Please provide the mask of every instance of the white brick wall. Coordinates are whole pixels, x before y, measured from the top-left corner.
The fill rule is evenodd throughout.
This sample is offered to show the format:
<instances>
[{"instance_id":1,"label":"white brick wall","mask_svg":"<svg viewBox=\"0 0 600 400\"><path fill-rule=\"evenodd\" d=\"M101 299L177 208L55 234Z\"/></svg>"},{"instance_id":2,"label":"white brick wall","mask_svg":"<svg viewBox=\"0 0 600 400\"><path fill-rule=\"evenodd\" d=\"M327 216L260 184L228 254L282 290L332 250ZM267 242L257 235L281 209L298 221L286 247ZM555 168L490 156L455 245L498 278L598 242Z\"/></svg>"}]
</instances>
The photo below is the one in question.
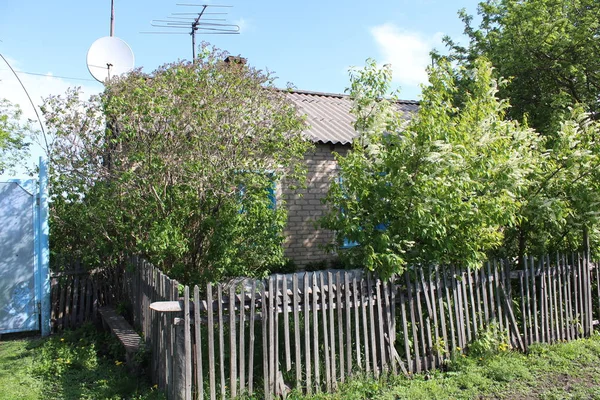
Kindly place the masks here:
<instances>
[{"instance_id":1,"label":"white brick wall","mask_svg":"<svg viewBox=\"0 0 600 400\"><path fill-rule=\"evenodd\" d=\"M320 247L332 241L332 231L317 229L315 225L320 217L324 215L326 207L321 201L328 191L330 182L337 177L337 165L332 152L334 151L343 155L349 150L349 145L337 145L317 143L315 149L306 154L305 161L308 167L307 176L307 188L293 191L284 186L282 190L287 202L288 214L288 223L284 232L286 237L285 245L285 256L295 261L298 266L303 266L310 262L331 258L334 254L328 254Z\"/></svg>"}]
</instances>

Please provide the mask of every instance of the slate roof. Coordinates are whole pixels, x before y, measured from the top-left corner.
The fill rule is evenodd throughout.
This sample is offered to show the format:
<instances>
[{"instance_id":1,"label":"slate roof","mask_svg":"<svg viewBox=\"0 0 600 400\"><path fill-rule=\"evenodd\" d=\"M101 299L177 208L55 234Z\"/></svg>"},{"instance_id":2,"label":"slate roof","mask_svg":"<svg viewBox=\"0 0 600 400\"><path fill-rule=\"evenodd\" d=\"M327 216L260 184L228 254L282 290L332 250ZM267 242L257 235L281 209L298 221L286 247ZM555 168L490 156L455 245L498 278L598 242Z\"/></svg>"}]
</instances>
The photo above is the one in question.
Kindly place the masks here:
<instances>
[{"instance_id":1,"label":"slate roof","mask_svg":"<svg viewBox=\"0 0 600 400\"><path fill-rule=\"evenodd\" d=\"M307 116L307 121L309 128L304 132L309 138L315 142L338 144L349 144L357 134L353 127L353 124L356 118L351 113L352 102L348 95L295 90L292 90L287 93L289 99L294 102L300 111ZM398 100L397 105L398 109L401 110L406 118L410 118L410 114L415 113L418 108L418 102L409 100Z\"/></svg>"}]
</instances>

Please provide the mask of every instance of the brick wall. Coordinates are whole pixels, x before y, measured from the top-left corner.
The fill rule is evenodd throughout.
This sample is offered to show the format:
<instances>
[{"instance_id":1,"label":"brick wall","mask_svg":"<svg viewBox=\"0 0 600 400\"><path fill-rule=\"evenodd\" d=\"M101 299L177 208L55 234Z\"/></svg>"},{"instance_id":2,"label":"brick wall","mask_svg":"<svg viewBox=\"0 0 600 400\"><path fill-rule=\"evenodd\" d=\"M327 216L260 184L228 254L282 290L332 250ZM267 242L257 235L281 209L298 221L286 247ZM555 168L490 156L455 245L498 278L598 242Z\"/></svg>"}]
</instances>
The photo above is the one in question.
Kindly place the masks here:
<instances>
[{"instance_id":1,"label":"brick wall","mask_svg":"<svg viewBox=\"0 0 600 400\"><path fill-rule=\"evenodd\" d=\"M293 191L286 188L285 183L282 191L287 202L288 214L288 223L284 232L286 237L285 245L285 256L293 260L299 266L303 266L310 262L331 258L333 254L328 254L320 247L332 241L332 231L317 229L315 225L319 217L323 216L326 210L326 206L322 204L321 200L326 194L330 184L337 176L337 165L332 152L344 154L349 150L349 145L337 145L317 143L314 150L310 151L305 157L308 168L307 175L307 188Z\"/></svg>"}]
</instances>

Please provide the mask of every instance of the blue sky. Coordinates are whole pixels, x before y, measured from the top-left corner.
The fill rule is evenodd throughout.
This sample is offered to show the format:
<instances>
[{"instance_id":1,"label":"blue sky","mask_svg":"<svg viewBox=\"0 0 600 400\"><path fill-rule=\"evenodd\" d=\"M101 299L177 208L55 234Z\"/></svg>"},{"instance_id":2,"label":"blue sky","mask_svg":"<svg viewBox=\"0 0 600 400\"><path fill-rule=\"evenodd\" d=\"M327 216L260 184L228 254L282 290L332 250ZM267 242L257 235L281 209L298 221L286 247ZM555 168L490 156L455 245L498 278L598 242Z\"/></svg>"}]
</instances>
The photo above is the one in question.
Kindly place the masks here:
<instances>
[{"instance_id":1,"label":"blue sky","mask_svg":"<svg viewBox=\"0 0 600 400\"><path fill-rule=\"evenodd\" d=\"M212 0L207 3L229 5L227 21L241 26L241 35L199 35L197 41L205 40L234 55L243 55L252 66L276 72L278 86L283 87L289 82L299 89L325 92L342 93L348 85L348 67L363 65L366 58L371 57L382 63L392 63L395 84L401 87L401 97L405 99L419 99L419 84L426 80L425 67L429 62L428 52L435 47L441 49L441 36L447 34L454 38L461 37L463 26L457 15L459 8L466 8L469 13L476 14L477 0L383 0L368 2L353 0L258 1L228 0L221 2ZM109 34L110 14L110 0L0 0L0 51L16 70L41 74L45 76L19 74L35 102L40 105L42 97L63 93L69 86L81 86L85 93L99 92L103 86L91 78L85 63L88 48L96 39ZM191 41L188 35L146 35L139 32L152 30L151 19L163 19L172 13L191 11L199 8L176 6L177 2L204 4L187 0L115 0L115 35L126 41L135 53L135 65L149 72L160 65L180 59L191 59ZM20 104L28 117L34 115L16 80L0 60L0 96Z\"/></svg>"}]
</instances>

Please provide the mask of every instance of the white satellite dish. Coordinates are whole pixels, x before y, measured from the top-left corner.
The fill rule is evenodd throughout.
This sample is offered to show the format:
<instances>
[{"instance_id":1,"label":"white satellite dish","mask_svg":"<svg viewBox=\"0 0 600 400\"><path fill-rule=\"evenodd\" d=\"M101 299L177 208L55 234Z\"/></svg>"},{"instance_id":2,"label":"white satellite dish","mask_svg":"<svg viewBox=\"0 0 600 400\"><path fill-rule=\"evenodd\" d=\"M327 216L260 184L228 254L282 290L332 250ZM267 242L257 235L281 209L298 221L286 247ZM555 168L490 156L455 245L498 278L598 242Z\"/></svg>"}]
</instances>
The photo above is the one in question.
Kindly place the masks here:
<instances>
[{"instance_id":1,"label":"white satellite dish","mask_svg":"<svg viewBox=\"0 0 600 400\"><path fill-rule=\"evenodd\" d=\"M134 56L132 50L126 42L116 37L108 36L97 39L90 47L87 54L87 62L88 70L95 79L103 83L112 78L132 70L134 66Z\"/></svg>"}]
</instances>

